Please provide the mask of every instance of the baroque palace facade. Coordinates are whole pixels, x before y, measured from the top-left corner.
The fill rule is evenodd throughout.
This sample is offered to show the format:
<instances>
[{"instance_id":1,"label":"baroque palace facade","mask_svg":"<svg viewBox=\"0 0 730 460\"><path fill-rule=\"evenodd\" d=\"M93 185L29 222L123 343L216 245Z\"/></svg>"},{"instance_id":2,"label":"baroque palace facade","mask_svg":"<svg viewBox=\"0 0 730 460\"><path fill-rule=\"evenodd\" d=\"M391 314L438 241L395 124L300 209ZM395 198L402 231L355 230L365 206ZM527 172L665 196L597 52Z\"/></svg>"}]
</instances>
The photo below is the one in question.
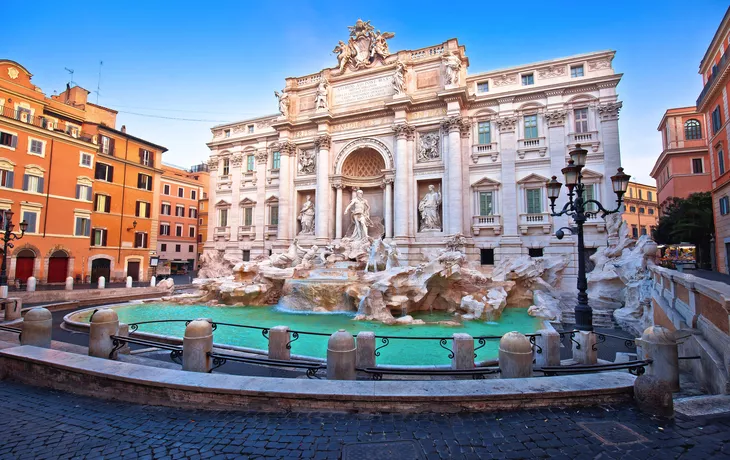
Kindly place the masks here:
<instances>
[{"instance_id":1,"label":"baroque palace facade","mask_svg":"<svg viewBox=\"0 0 730 460\"><path fill-rule=\"evenodd\" d=\"M559 253L573 254L574 259L566 275L573 276L577 262L575 238L555 239L554 230L569 224L568 218L551 218L545 183L553 174L561 178L570 151L578 143L589 150L584 176L588 194L610 206L615 198L609 178L620 165L617 86L622 76L612 69L613 51L603 51L469 75L466 48L455 39L427 48L389 52L387 40L395 34L376 32L369 22L358 21L350 30L350 38L336 47L338 65L307 76L287 78L285 88L277 94L280 113L214 127L209 165L211 173L209 230L205 250L224 252L229 257L243 260L280 251L296 238L301 246L336 244L359 230L347 208L361 190L367 205L369 236L393 240L411 264L428 259L429 249L442 246L446 237L459 233L467 237L467 255L487 266L507 255L528 254L535 257ZM595 217L586 224L587 247L605 246L607 237L604 220Z\"/></svg>"}]
</instances>

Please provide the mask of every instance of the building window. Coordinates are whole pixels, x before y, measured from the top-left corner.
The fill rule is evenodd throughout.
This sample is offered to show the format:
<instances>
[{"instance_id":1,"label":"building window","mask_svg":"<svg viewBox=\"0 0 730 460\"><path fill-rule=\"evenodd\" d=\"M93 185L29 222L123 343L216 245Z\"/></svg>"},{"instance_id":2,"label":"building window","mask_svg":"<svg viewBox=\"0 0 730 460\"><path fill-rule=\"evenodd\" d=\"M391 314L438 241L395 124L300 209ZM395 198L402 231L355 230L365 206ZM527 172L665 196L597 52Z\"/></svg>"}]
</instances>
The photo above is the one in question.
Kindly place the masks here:
<instances>
[{"instance_id":1,"label":"building window","mask_svg":"<svg viewBox=\"0 0 730 460\"><path fill-rule=\"evenodd\" d=\"M230 172L230 161L228 158L224 158L222 162L222 175L224 176L228 176Z\"/></svg>"},{"instance_id":2,"label":"building window","mask_svg":"<svg viewBox=\"0 0 730 460\"><path fill-rule=\"evenodd\" d=\"M279 170L280 168L280 161L281 157L280 152L276 151L277 152L273 152L272 161L272 170Z\"/></svg>"},{"instance_id":3,"label":"building window","mask_svg":"<svg viewBox=\"0 0 730 460\"><path fill-rule=\"evenodd\" d=\"M720 175L724 174L725 170L724 152L723 152L722 148L719 148L717 153L718 157L718 164Z\"/></svg>"},{"instance_id":4,"label":"building window","mask_svg":"<svg viewBox=\"0 0 730 460\"><path fill-rule=\"evenodd\" d=\"M491 126L490 122L486 121L487 122L478 122L478 142L480 145L491 144Z\"/></svg>"},{"instance_id":5,"label":"building window","mask_svg":"<svg viewBox=\"0 0 730 460\"><path fill-rule=\"evenodd\" d=\"M727 196L723 197L719 200L720 210L720 214L723 215L727 215L730 211L730 199Z\"/></svg>"},{"instance_id":6,"label":"building window","mask_svg":"<svg viewBox=\"0 0 730 460\"><path fill-rule=\"evenodd\" d=\"M180 244L176 244L175 247L175 251L176 253L180 253L181 251L181 246Z\"/></svg>"},{"instance_id":7,"label":"building window","mask_svg":"<svg viewBox=\"0 0 730 460\"><path fill-rule=\"evenodd\" d=\"M696 159L692 159L692 169L694 174L700 174L704 172L703 169L703 163L701 158L694 158Z\"/></svg>"},{"instance_id":8,"label":"building window","mask_svg":"<svg viewBox=\"0 0 730 460\"><path fill-rule=\"evenodd\" d=\"M95 179L104 181L109 182L113 182L113 174L114 170L113 166L102 163L96 163L95 172Z\"/></svg>"},{"instance_id":9,"label":"building window","mask_svg":"<svg viewBox=\"0 0 730 460\"><path fill-rule=\"evenodd\" d=\"M270 219L269 224L272 225L278 225L278 218L279 212L278 214L279 209L278 206L271 206L270 209Z\"/></svg>"},{"instance_id":10,"label":"building window","mask_svg":"<svg viewBox=\"0 0 730 460\"><path fill-rule=\"evenodd\" d=\"M249 250L243 250L242 253L242 261L246 261L244 262L250 261L251 253L251 251Z\"/></svg>"},{"instance_id":11,"label":"building window","mask_svg":"<svg viewBox=\"0 0 730 460\"><path fill-rule=\"evenodd\" d=\"M543 257L543 248L528 248L528 255L533 258L542 257Z\"/></svg>"},{"instance_id":12,"label":"building window","mask_svg":"<svg viewBox=\"0 0 730 460\"><path fill-rule=\"evenodd\" d=\"M522 75L522 85L524 86L533 85L534 83L534 74L530 73Z\"/></svg>"},{"instance_id":13,"label":"building window","mask_svg":"<svg viewBox=\"0 0 730 460\"><path fill-rule=\"evenodd\" d=\"M152 178L151 176L140 173L138 173L138 183L137 187L138 189L142 189L150 191L152 190Z\"/></svg>"},{"instance_id":14,"label":"building window","mask_svg":"<svg viewBox=\"0 0 730 460\"><path fill-rule=\"evenodd\" d=\"M252 207L247 207L243 209L243 226L252 226L253 209Z\"/></svg>"},{"instance_id":15,"label":"building window","mask_svg":"<svg viewBox=\"0 0 730 460\"><path fill-rule=\"evenodd\" d=\"M189 245L188 248L188 252L193 253L194 251L194 245Z\"/></svg>"},{"instance_id":16,"label":"building window","mask_svg":"<svg viewBox=\"0 0 730 460\"><path fill-rule=\"evenodd\" d=\"M653 201L653 195L652 191L647 191L647 200L649 201Z\"/></svg>"},{"instance_id":17,"label":"building window","mask_svg":"<svg viewBox=\"0 0 730 460\"><path fill-rule=\"evenodd\" d=\"M28 225L25 233L37 233L38 229L37 224L38 220L39 212L35 211L23 211L22 214L23 219Z\"/></svg>"},{"instance_id":18,"label":"building window","mask_svg":"<svg viewBox=\"0 0 730 460\"><path fill-rule=\"evenodd\" d=\"M139 154L140 164L147 166L152 167L154 163L154 153L148 150L139 148Z\"/></svg>"},{"instance_id":19,"label":"building window","mask_svg":"<svg viewBox=\"0 0 730 460\"><path fill-rule=\"evenodd\" d=\"M184 189L182 187L178 187L178 192L177 194L179 198L183 198L184 196Z\"/></svg>"},{"instance_id":20,"label":"building window","mask_svg":"<svg viewBox=\"0 0 730 460\"><path fill-rule=\"evenodd\" d=\"M636 213L636 207L634 206L630 206L630 212L632 213Z\"/></svg>"},{"instance_id":21,"label":"building window","mask_svg":"<svg viewBox=\"0 0 730 460\"><path fill-rule=\"evenodd\" d=\"M91 246L107 246L107 229L94 228L92 232L91 239Z\"/></svg>"},{"instance_id":22,"label":"building window","mask_svg":"<svg viewBox=\"0 0 730 460\"><path fill-rule=\"evenodd\" d=\"M99 148L100 152L104 154L114 156L114 139L101 135L100 140Z\"/></svg>"},{"instance_id":23,"label":"building window","mask_svg":"<svg viewBox=\"0 0 730 460\"><path fill-rule=\"evenodd\" d=\"M93 156L93 155L84 152L80 152L80 159L79 164L81 167L92 168Z\"/></svg>"},{"instance_id":24,"label":"building window","mask_svg":"<svg viewBox=\"0 0 730 460\"><path fill-rule=\"evenodd\" d=\"M75 217L75 236L90 236L91 227L90 226L91 222L89 218L83 217Z\"/></svg>"},{"instance_id":25,"label":"building window","mask_svg":"<svg viewBox=\"0 0 730 460\"><path fill-rule=\"evenodd\" d=\"M182 237L183 235L183 226L181 225L176 225L176 237Z\"/></svg>"},{"instance_id":26,"label":"building window","mask_svg":"<svg viewBox=\"0 0 730 460\"><path fill-rule=\"evenodd\" d=\"M34 139L30 139L29 142L29 146L28 153L34 155L43 156L44 152L44 142Z\"/></svg>"},{"instance_id":27,"label":"building window","mask_svg":"<svg viewBox=\"0 0 730 460\"><path fill-rule=\"evenodd\" d=\"M135 232L135 236L134 247L137 248L147 248L148 244L148 236L146 232Z\"/></svg>"},{"instance_id":28,"label":"building window","mask_svg":"<svg viewBox=\"0 0 730 460\"><path fill-rule=\"evenodd\" d=\"M149 218L150 216L150 203L141 201L137 201L136 204L135 215L138 217Z\"/></svg>"},{"instance_id":29,"label":"building window","mask_svg":"<svg viewBox=\"0 0 730 460\"><path fill-rule=\"evenodd\" d=\"M488 216L493 215L493 192L479 192L479 216Z\"/></svg>"},{"instance_id":30,"label":"building window","mask_svg":"<svg viewBox=\"0 0 730 460\"><path fill-rule=\"evenodd\" d=\"M719 104L712 113L711 117L712 119L713 134L717 134L717 133L720 129L722 125L722 121L720 109L720 108Z\"/></svg>"},{"instance_id":31,"label":"building window","mask_svg":"<svg viewBox=\"0 0 730 460\"><path fill-rule=\"evenodd\" d=\"M583 65L576 65L570 67L571 78L583 77L584 75L584 69Z\"/></svg>"},{"instance_id":32,"label":"building window","mask_svg":"<svg viewBox=\"0 0 730 460\"><path fill-rule=\"evenodd\" d=\"M23 190L29 192L39 193L43 193L44 183L44 178L40 176L33 174L25 174L23 178Z\"/></svg>"},{"instance_id":33,"label":"building window","mask_svg":"<svg viewBox=\"0 0 730 460\"><path fill-rule=\"evenodd\" d=\"M225 138L229 138L231 134L231 130L230 129L226 129L225 131L224 129L224 136Z\"/></svg>"},{"instance_id":34,"label":"building window","mask_svg":"<svg viewBox=\"0 0 730 460\"><path fill-rule=\"evenodd\" d=\"M586 184L584 187L584 192L583 197L585 201L593 200L597 199L595 191L597 190L595 184ZM586 211L591 212L597 212L597 207L595 203L589 203L585 205Z\"/></svg>"},{"instance_id":35,"label":"building window","mask_svg":"<svg viewBox=\"0 0 730 460\"><path fill-rule=\"evenodd\" d=\"M17 147L17 136L6 132L1 132L0 130L0 145L8 147L13 149Z\"/></svg>"},{"instance_id":36,"label":"building window","mask_svg":"<svg viewBox=\"0 0 730 460\"><path fill-rule=\"evenodd\" d=\"M92 201L92 187L84 184L76 184L76 199L87 201Z\"/></svg>"},{"instance_id":37,"label":"building window","mask_svg":"<svg viewBox=\"0 0 730 460\"><path fill-rule=\"evenodd\" d=\"M160 235L163 236L170 236L170 225L166 223L160 225Z\"/></svg>"},{"instance_id":38,"label":"building window","mask_svg":"<svg viewBox=\"0 0 730 460\"><path fill-rule=\"evenodd\" d=\"M180 217L185 217L185 211L184 206L180 205L176 205L176 211L175 216Z\"/></svg>"},{"instance_id":39,"label":"building window","mask_svg":"<svg viewBox=\"0 0 730 460\"><path fill-rule=\"evenodd\" d=\"M189 208L188 213L189 213L188 217L191 218L197 218L197 209L193 208Z\"/></svg>"},{"instance_id":40,"label":"building window","mask_svg":"<svg viewBox=\"0 0 730 460\"><path fill-rule=\"evenodd\" d=\"M163 203L161 206L161 215L170 215L171 213L171 205L169 204Z\"/></svg>"},{"instance_id":41,"label":"building window","mask_svg":"<svg viewBox=\"0 0 730 460\"><path fill-rule=\"evenodd\" d=\"M480 249L480 259L481 265L494 265L494 249L488 248L486 249L482 248L484 249Z\"/></svg>"},{"instance_id":42,"label":"building window","mask_svg":"<svg viewBox=\"0 0 730 460\"><path fill-rule=\"evenodd\" d=\"M524 117L524 139L533 139L538 137L537 119L537 115L529 115Z\"/></svg>"},{"instance_id":43,"label":"building window","mask_svg":"<svg viewBox=\"0 0 730 460\"><path fill-rule=\"evenodd\" d=\"M249 134L252 133L254 133L254 125L248 125L247 128Z\"/></svg>"},{"instance_id":44,"label":"building window","mask_svg":"<svg viewBox=\"0 0 730 460\"><path fill-rule=\"evenodd\" d=\"M255 159L254 155L248 155L247 158L247 165L246 170L249 172L254 171L255 167Z\"/></svg>"},{"instance_id":45,"label":"building window","mask_svg":"<svg viewBox=\"0 0 730 460\"><path fill-rule=\"evenodd\" d=\"M477 93L485 93L489 91L489 82L487 81L483 81L485 82L478 82L477 85Z\"/></svg>"},{"instance_id":46,"label":"building window","mask_svg":"<svg viewBox=\"0 0 730 460\"><path fill-rule=\"evenodd\" d=\"M639 199L642 199L643 201L643 192L640 188L638 191L638 195Z\"/></svg>"},{"instance_id":47,"label":"building window","mask_svg":"<svg viewBox=\"0 0 730 460\"><path fill-rule=\"evenodd\" d=\"M650 215L654 215L654 208L648 208L648 214Z\"/></svg>"},{"instance_id":48,"label":"building window","mask_svg":"<svg viewBox=\"0 0 730 460\"><path fill-rule=\"evenodd\" d=\"M228 209L219 209L218 214L218 226L220 227L224 227L228 226Z\"/></svg>"},{"instance_id":49,"label":"building window","mask_svg":"<svg viewBox=\"0 0 730 460\"><path fill-rule=\"evenodd\" d=\"M191 198L192 200L196 200L197 198L197 191L195 190L191 190Z\"/></svg>"},{"instance_id":50,"label":"building window","mask_svg":"<svg viewBox=\"0 0 730 460\"><path fill-rule=\"evenodd\" d=\"M539 189L526 189L526 208L528 214L538 214L542 213L542 206L541 202L542 194L542 189L538 188Z\"/></svg>"},{"instance_id":51,"label":"building window","mask_svg":"<svg viewBox=\"0 0 730 460\"><path fill-rule=\"evenodd\" d=\"M94 210L97 212L110 213L111 196L106 195L96 194L95 199Z\"/></svg>"},{"instance_id":52,"label":"building window","mask_svg":"<svg viewBox=\"0 0 730 460\"><path fill-rule=\"evenodd\" d=\"M14 172L9 170L4 169L0 169L0 186L7 188L13 188L14 184Z\"/></svg>"},{"instance_id":53,"label":"building window","mask_svg":"<svg viewBox=\"0 0 730 460\"><path fill-rule=\"evenodd\" d=\"M641 235L647 235L647 227L642 227L641 230Z\"/></svg>"},{"instance_id":54,"label":"building window","mask_svg":"<svg viewBox=\"0 0 730 460\"><path fill-rule=\"evenodd\" d=\"M195 236L195 227L193 226L189 226L189 237L194 238Z\"/></svg>"},{"instance_id":55,"label":"building window","mask_svg":"<svg viewBox=\"0 0 730 460\"><path fill-rule=\"evenodd\" d=\"M639 213L641 214L645 214L645 208L643 207L639 207Z\"/></svg>"},{"instance_id":56,"label":"building window","mask_svg":"<svg viewBox=\"0 0 730 460\"><path fill-rule=\"evenodd\" d=\"M588 109L586 108L574 109L575 123L575 133L588 133Z\"/></svg>"},{"instance_id":57,"label":"building window","mask_svg":"<svg viewBox=\"0 0 730 460\"><path fill-rule=\"evenodd\" d=\"M684 124L685 130L685 140L693 140L702 139L701 126L700 122L695 119L690 119Z\"/></svg>"},{"instance_id":58,"label":"building window","mask_svg":"<svg viewBox=\"0 0 730 460\"><path fill-rule=\"evenodd\" d=\"M166 195L170 195L170 185L168 184L164 184L163 187L163 194Z\"/></svg>"},{"instance_id":59,"label":"building window","mask_svg":"<svg viewBox=\"0 0 730 460\"><path fill-rule=\"evenodd\" d=\"M167 245L168 244L162 243L160 247L161 252L163 252L167 251Z\"/></svg>"},{"instance_id":60,"label":"building window","mask_svg":"<svg viewBox=\"0 0 730 460\"><path fill-rule=\"evenodd\" d=\"M637 225L632 225L632 237L636 239L639 235L638 234L638 229Z\"/></svg>"}]
</instances>

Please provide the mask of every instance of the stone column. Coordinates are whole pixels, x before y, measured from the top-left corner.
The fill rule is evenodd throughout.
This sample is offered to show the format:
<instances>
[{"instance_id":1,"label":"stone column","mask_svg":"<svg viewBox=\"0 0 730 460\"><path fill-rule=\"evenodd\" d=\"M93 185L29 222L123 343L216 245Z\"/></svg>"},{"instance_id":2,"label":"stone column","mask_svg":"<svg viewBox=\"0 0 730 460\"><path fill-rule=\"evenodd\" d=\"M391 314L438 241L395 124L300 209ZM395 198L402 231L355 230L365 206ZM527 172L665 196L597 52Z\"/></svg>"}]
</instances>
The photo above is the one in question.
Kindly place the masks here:
<instances>
[{"instance_id":1,"label":"stone column","mask_svg":"<svg viewBox=\"0 0 730 460\"><path fill-rule=\"evenodd\" d=\"M474 369L474 340L471 335L464 333L454 333L452 338L453 350L453 355L451 367L456 370Z\"/></svg>"},{"instance_id":2,"label":"stone column","mask_svg":"<svg viewBox=\"0 0 730 460\"><path fill-rule=\"evenodd\" d=\"M327 376L328 380L356 380L356 348L355 341L352 335L343 329L340 329L329 338L327 349Z\"/></svg>"},{"instance_id":3,"label":"stone column","mask_svg":"<svg viewBox=\"0 0 730 460\"><path fill-rule=\"evenodd\" d=\"M573 358L578 364L591 365L597 364L596 334L594 332L582 331L577 331L574 338L577 343L572 342L572 348Z\"/></svg>"},{"instance_id":4,"label":"stone column","mask_svg":"<svg viewBox=\"0 0 730 460\"><path fill-rule=\"evenodd\" d=\"M270 329L269 334L269 342L268 355L269 359L284 360L291 360L291 349L286 347L291 340L289 329L287 326L277 326Z\"/></svg>"},{"instance_id":5,"label":"stone column","mask_svg":"<svg viewBox=\"0 0 730 460\"><path fill-rule=\"evenodd\" d=\"M131 276L127 276L126 281L125 287L128 288L132 288L133 284L133 279Z\"/></svg>"},{"instance_id":6,"label":"stone column","mask_svg":"<svg viewBox=\"0 0 730 460\"><path fill-rule=\"evenodd\" d=\"M356 362L356 368L371 368L376 366L375 345L375 332L363 331L358 333L356 343L357 347Z\"/></svg>"},{"instance_id":7,"label":"stone column","mask_svg":"<svg viewBox=\"0 0 730 460\"><path fill-rule=\"evenodd\" d=\"M65 290L73 290L74 280L74 278L72 277L67 277L65 283Z\"/></svg>"},{"instance_id":8,"label":"stone column","mask_svg":"<svg viewBox=\"0 0 730 460\"><path fill-rule=\"evenodd\" d=\"M245 161L243 154L236 153L231 156L230 161L231 193L231 205L228 212L228 226L230 233L229 242L235 242L239 241L238 229L242 222L242 209L240 205L241 197L241 186L244 179L243 174L243 165ZM235 244L235 251L239 257L242 253L240 247ZM226 250L231 251L230 247Z\"/></svg>"},{"instance_id":9,"label":"stone column","mask_svg":"<svg viewBox=\"0 0 730 460\"><path fill-rule=\"evenodd\" d=\"M113 349L113 343L111 336L117 334L119 327L119 322L117 313L111 309L103 308L95 311L92 316L90 322L89 345L88 350L89 356L97 357L107 359L113 359L116 357L110 355Z\"/></svg>"},{"instance_id":10,"label":"stone column","mask_svg":"<svg viewBox=\"0 0 730 460\"><path fill-rule=\"evenodd\" d=\"M461 139L460 132L462 128L463 121L461 117L452 117L442 122L442 126L448 131L448 156L446 168L448 172L447 181L447 192L448 204L445 208L447 211L444 216L447 220L447 225L444 225L444 230L452 234L459 233L463 233L462 223L463 219L463 197L462 182L463 178L461 148Z\"/></svg>"},{"instance_id":11,"label":"stone column","mask_svg":"<svg viewBox=\"0 0 730 460\"><path fill-rule=\"evenodd\" d=\"M343 210L342 212L343 184L334 184L333 187L335 188L336 192L335 217L335 238L339 240L342 236L343 231L342 226Z\"/></svg>"},{"instance_id":12,"label":"stone column","mask_svg":"<svg viewBox=\"0 0 730 460\"><path fill-rule=\"evenodd\" d=\"M186 371L208 373L211 369L211 358L208 354L212 351L213 339L213 332L211 323L205 319L196 319L188 324L185 330L183 341L183 360L182 368Z\"/></svg>"},{"instance_id":13,"label":"stone column","mask_svg":"<svg viewBox=\"0 0 730 460\"><path fill-rule=\"evenodd\" d=\"M409 174L407 144L407 137L413 133L414 128L406 123L394 126L393 129L396 135L395 170L395 200L406 205L396 210L394 214L394 233L396 238L406 238L408 235L408 217L411 210L407 205L409 193L408 188Z\"/></svg>"},{"instance_id":14,"label":"stone column","mask_svg":"<svg viewBox=\"0 0 730 460\"><path fill-rule=\"evenodd\" d=\"M36 289L36 285L37 281L35 277L32 276L28 278L26 288L27 292L34 292ZM102 276L100 279L103 278Z\"/></svg>"},{"instance_id":15,"label":"stone column","mask_svg":"<svg viewBox=\"0 0 730 460\"><path fill-rule=\"evenodd\" d=\"M104 276L100 276L98 279L97 284L97 288L100 289L104 289L106 281Z\"/></svg>"},{"instance_id":16,"label":"stone column","mask_svg":"<svg viewBox=\"0 0 730 460\"><path fill-rule=\"evenodd\" d=\"M329 241L330 236L329 231L329 218L331 214L330 205L330 194L329 173L330 167L329 156L329 151L331 143L331 137L327 134L323 134L315 139L315 145L318 150L316 158L316 198L315 209L316 213L315 218L315 235L319 244L324 244Z\"/></svg>"},{"instance_id":17,"label":"stone column","mask_svg":"<svg viewBox=\"0 0 730 460\"><path fill-rule=\"evenodd\" d=\"M501 378L524 378L532 376L533 356L532 346L526 336L517 332L509 332L501 338L499 346L499 363Z\"/></svg>"},{"instance_id":18,"label":"stone column","mask_svg":"<svg viewBox=\"0 0 730 460\"><path fill-rule=\"evenodd\" d=\"M24 318L20 340L21 345L30 345L47 348L51 348L52 326L52 316L49 310L42 308L34 308L27 312Z\"/></svg>"},{"instance_id":19,"label":"stone column","mask_svg":"<svg viewBox=\"0 0 730 460\"><path fill-rule=\"evenodd\" d=\"M618 122L619 112L622 107L622 102L600 104L597 109L600 120L600 125L601 137L603 144L604 157L603 161L604 167L604 175L602 195L602 204L609 209L614 208L616 196L613 190L610 176L615 175L617 170L621 165Z\"/></svg>"},{"instance_id":20,"label":"stone column","mask_svg":"<svg viewBox=\"0 0 730 460\"><path fill-rule=\"evenodd\" d=\"M290 166L291 157L295 155L296 151L296 145L289 141L285 141L280 147L281 160L279 174L279 209L278 234L277 239L282 243L287 244L291 238L290 233L290 229L292 216L290 210L290 189L291 185L290 170Z\"/></svg>"},{"instance_id":21,"label":"stone column","mask_svg":"<svg viewBox=\"0 0 730 460\"><path fill-rule=\"evenodd\" d=\"M515 129L517 122L517 117L504 117L496 119L496 124L499 130L500 142L500 146L502 185L501 195L502 209L503 231L504 237L511 237L517 239L519 244L518 229L519 205L517 190L515 165L516 157L516 144ZM510 207L505 206L509 203Z\"/></svg>"},{"instance_id":22,"label":"stone column","mask_svg":"<svg viewBox=\"0 0 730 460\"><path fill-rule=\"evenodd\" d=\"M266 224L265 212L266 190L266 184L267 162L269 154L268 149L261 149L255 154L256 162L256 181L257 193L254 222L255 228L255 244L260 246L263 255L264 247L264 240Z\"/></svg>"},{"instance_id":23,"label":"stone column","mask_svg":"<svg viewBox=\"0 0 730 460\"><path fill-rule=\"evenodd\" d=\"M386 178L384 183L385 189L384 197L385 229L385 238L393 238L393 194L392 190L393 178Z\"/></svg>"},{"instance_id":24,"label":"stone column","mask_svg":"<svg viewBox=\"0 0 730 460\"><path fill-rule=\"evenodd\" d=\"M407 158L406 184L407 200L405 200L406 208L406 216L407 236L414 237L417 231L417 219L415 218L417 197L417 192L413 177L413 168L415 156L415 128L411 127L407 132L407 142L406 146ZM394 200L398 200L397 195L394 195Z\"/></svg>"},{"instance_id":25,"label":"stone column","mask_svg":"<svg viewBox=\"0 0 730 460\"><path fill-rule=\"evenodd\" d=\"M9 297L4 300L5 304L5 312L4 321L13 321L18 319L21 317L22 307L22 299L18 298Z\"/></svg>"},{"instance_id":26,"label":"stone column","mask_svg":"<svg viewBox=\"0 0 730 460\"><path fill-rule=\"evenodd\" d=\"M541 335L535 337L536 345L540 347L541 353L535 352L536 365L541 367L544 366L556 366L560 365L560 336L557 331L550 329L542 329L537 332Z\"/></svg>"}]
</instances>

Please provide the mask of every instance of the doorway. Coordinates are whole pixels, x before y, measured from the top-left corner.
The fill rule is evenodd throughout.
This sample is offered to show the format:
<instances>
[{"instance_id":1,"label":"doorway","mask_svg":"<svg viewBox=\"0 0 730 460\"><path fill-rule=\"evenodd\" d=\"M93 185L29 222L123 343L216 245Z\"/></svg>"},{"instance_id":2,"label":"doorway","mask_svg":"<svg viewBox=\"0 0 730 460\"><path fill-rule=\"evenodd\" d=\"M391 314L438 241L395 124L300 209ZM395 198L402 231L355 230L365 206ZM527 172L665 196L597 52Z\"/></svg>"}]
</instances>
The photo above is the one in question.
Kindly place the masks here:
<instances>
[{"instance_id":1,"label":"doorway","mask_svg":"<svg viewBox=\"0 0 730 460\"><path fill-rule=\"evenodd\" d=\"M35 253L29 249L24 249L17 255L16 263L15 279L20 281L22 283L26 283L28 278L34 275Z\"/></svg>"},{"instance_id":2,"label":"doorway","mask_svg":"<svg viewBox=\"0 0 730 460\"><path fill-rule=\"evenodd\" d=\"M128 261L127 272L127 276L132 278L133 281L139 281L140 261Z\"/></svg>"},{"instance_id":3,"label":"doorway","mask_svg":"<svg viewBox=\"0 0 730 460\"><path fill-rule=\"evenodd\" d=\"M110 259L97 259L92 261L91 276L91 283L96 284L100 276L104 276L106 281L109 282L110 274Z\"/></svg>"},{"instance_id":4,"label":"doorway","mask_svg":"<svg viewBox=\"0 0 730 460\"><path fill-rule=\"evenodd\" d=\"M47 283L64 283L67 277L69 260L68 255L65 251L60 250L54 252L49 259Z\"/></svg>"}]
</instances>

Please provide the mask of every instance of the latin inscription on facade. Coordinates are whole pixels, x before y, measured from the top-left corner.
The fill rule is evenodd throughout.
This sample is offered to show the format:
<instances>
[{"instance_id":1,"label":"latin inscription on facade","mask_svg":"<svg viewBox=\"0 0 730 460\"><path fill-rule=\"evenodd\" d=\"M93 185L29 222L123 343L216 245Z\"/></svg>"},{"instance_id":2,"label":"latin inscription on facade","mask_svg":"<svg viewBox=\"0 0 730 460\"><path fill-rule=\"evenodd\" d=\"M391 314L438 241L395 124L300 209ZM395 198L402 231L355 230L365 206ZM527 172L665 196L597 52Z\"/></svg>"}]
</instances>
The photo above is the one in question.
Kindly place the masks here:
<instances>
[{"instance_id":1,"label":"latin inscription on facade","mask_svg":"<svg viewBox=\"0 0 730 460\"><path fill-rule=\"evenodd\" d=\"M367 80L338 86L333 88L334 105L352 104L369 100L384 98L392 95L394 91L392 85L392 77L389 75Z\"/></svg>"}]
</instances>

